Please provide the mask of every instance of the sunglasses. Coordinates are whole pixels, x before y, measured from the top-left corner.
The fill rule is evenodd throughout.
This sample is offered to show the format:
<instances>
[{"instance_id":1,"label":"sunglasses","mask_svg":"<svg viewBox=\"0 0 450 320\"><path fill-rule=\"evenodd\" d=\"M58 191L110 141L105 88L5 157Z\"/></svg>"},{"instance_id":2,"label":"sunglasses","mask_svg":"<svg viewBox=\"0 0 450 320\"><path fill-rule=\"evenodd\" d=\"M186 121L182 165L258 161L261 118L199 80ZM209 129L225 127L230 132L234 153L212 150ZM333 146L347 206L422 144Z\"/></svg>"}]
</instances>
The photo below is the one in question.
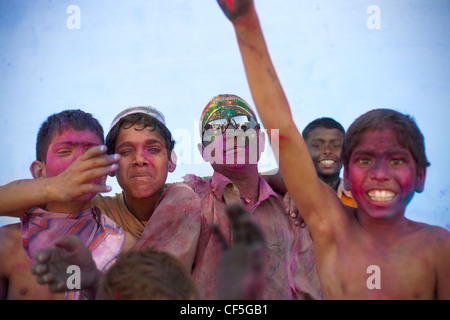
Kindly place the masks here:
<instances>
[{"instance_id":1,"label":"sunglasses","mask_svg":"<svg viewBox=\"0 0 450 320\"><path fill-rule=\"evenodd\" d=\"M223 134L230 124L234 129L239 129L245 131L249 129L253 129L259 126L255 119L253 117L246 115L236 115L236 116L213 120L205 124L203 132L211 129L219 132Z\"/></svg>"},{"instance_id":2,"label":"sunglasses","mask_svg":"<svg viewBox=\"0 0 450 320\"><path fill-rule=\"evenodd\" d=\"M217 136L223 135L230 125L236 130L241 130L244 132L250 129L254 129L260 127L255 118L249 115L234 115L236 116L222 118L213 120L206 123L203 129L203 133L202 134L204 142L208 143L214 141Z\"/></svg>"}]
</instances>

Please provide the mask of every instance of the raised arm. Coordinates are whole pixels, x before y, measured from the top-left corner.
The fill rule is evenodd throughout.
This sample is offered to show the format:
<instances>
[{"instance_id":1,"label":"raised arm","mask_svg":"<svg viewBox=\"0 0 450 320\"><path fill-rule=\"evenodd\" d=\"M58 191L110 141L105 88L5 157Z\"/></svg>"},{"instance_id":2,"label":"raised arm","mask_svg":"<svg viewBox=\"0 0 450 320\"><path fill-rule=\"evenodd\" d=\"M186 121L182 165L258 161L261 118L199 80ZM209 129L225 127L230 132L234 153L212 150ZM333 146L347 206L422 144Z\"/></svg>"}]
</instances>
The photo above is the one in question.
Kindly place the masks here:
<instances>
[{"instance_id":1,"label":"raised arm","mask_svg":"<svg viewBox=\"0 0 450 320\"><path fill-rule=\"evenodd\" d=\"M36 275L37 281L41 284L48 284L50 292L56 293L68 291L67 282L71 272L67 272L69 266L76 266L80 268L81 277L80 282L80 289L84 290L85 295L91 299L95 298L95 294L97 287L98 281L101 275L101 271L97 269L91 253L88 247L76 236L62 237L56 240L53 247L47 248L36 252L34 257L37 262L32 265L31 272Z\"/></svg>"},{"instance_id":2,"label":"raised arm","mask_svg":"<svg viewBox=\"0 0 450 320\"><path fill-rule=\"evenodd\" d=\"M0 186L0 215L19 217L33 207L42 206L51 202L64 202L74 200L86 193L108 192L112 189L108 186L91 183L92 181L100 177L105 176L117 170L117 163L119 159L117 156L105 155L106 150L106 146L98 146L89 149L69 166L66 170L57 176L51 177L39 177L38 174L32 172L35 179L18 180L2 186Z\"/></svg>"},{"instance_id":3,"label":"raised arm","mask_svg":"<svg viewBox=\"0 0 450 320\"><path fill-rule=\"evenodd\" d=\"M266 130L279 129L279 150L273 150L279 153L279 164L286 186L298 207L311 231L313 233L327 225L331 226L335 221L331 222L329 214L330 201L337 203L338 199L330 188L325 185L318 177L306 145L294 122L288 102L269 55L258 17L252 0L217 0L220 6L233 25L242 57L249 85L255 105Z\"/></svg>"}]
</instances>

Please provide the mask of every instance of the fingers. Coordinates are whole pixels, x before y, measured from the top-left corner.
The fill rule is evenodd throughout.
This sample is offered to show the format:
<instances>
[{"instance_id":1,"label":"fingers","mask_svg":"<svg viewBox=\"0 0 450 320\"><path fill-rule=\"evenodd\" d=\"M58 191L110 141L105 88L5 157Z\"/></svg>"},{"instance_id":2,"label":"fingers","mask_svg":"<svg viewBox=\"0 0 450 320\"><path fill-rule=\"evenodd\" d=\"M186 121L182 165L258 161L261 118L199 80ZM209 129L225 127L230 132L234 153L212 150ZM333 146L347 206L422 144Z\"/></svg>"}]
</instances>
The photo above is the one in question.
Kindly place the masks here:
<instances>
[{"instance_id":1,"label":"fingers","mask_svg":"<svg viewBox=\"0 0 450 320\"><path fill-rule=\"evenodd\" d=\"M117 164L120 159L120 155L116 154L106 154L107 148L105 145L99 145L89 149L74 162L83 163L86 170L92 168L102 168L113 167L117 169Z\"/></svg>"},{"instance_id":2,"label":"fingers","mask_svg":"<svg viewBox=\"0 0 450 320\"><path fill-rule=\"evenodd\" d=\"M51 256L51 248L46 248L48 249L39 250L34 253L34 259L39 262L42 263L48 260Z\"/></svg>"},{"instance_id":3,"label":"fingers","mask_svg":"<svg viewBox=\"0 0 450 320\"><path fill-rule=\"evenodd\" d=\"M46 264L42 263L36 263L31 266L31 270L32 274L39 276L43 275L48 272L48 268Z\"/></svg>"},{"instance_id":4,"label":"fingers","mask_svg":"<svg viewBox=\"0 0 450 320\"><path fill-rule=\"evenodd\" d=\"M77 250L80 246L84 245L84 244L79 237L75 236L65 236L58 238L54 243L55 246L62 249L72 252Z\"/></svg>"},{"instance_id":5,"label":"fingers","mask_svg":"<svg viewBox=\"0 0 450 320\"><path fill-rule=\"evenodd\" d=\"M67 286L65 282L66 281L59 280L59 281L53 278L55 277L50 273L46 273L42 275L38 275L36 278L38 283L42 285L48 285L49 291L53 293L57 293L64 292L67 290Z\"/></svg>"},{"instance_id":6,"label":"fingers","mask_svg":"<svg viewBox=\"0 0 450 320\"><path fill-rule=\"evenodd\" d=\"M104 155L107 151L107 147L104 145L100 145L89 148L80 158L83 158L81 159L86 160L98 157Z\"/></svg>"},{"instance_id":7,"label":"fingers","mask_svg":"<svg viewBox=\"0 0 450 320\"><path fill-rule=\"evenodd\" d=\"M285 212L289 217L293 220L294 226L303 228L307 226L306 225L295 203L292 199L289 193L286 193L286 194L282 201Z\"/></svg>"},{"instance_id":8,"label":"fingers","mask_svg":"<svg viewBox=\"0 0 450 320\"><path fill-rule=\"evenodd\" d=\"M97 146L89 149L82 155L75 160L66 170L59 175L53 178L52 187L52 198L60 199L60 201L67 201L75 199L80 196L88 193L109 192L112 188L105 185L107 175L114 173L118 170L118 163L121 157L117 154L111 155L105 155L106 146Z\"/></svg>"},{"instance_id":9,"label":"fingers","mask_svg":"<svg viewBox=\"0 0 450 320\"><path fill-rule=\"evenodd\" d=\"M48 285L49 291L53 293L57 293L66 291L66 285L64 281L58 280L56 279L54 274L50 272L48 265L44 263L36 263L31 266L31 273L36 275L36 279L39 284L44 285Z\"/></svg>"}]
</instances>

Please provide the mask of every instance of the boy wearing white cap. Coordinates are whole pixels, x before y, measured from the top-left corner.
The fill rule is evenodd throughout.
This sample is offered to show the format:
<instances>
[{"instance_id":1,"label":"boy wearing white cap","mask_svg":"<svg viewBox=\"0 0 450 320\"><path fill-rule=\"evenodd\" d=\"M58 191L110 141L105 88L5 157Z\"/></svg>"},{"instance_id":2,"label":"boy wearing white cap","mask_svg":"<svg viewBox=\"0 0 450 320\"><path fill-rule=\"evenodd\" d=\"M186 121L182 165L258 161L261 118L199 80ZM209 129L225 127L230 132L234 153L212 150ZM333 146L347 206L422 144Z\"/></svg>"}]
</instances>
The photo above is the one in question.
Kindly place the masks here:
<instances>
[{"instance_id":1,"label":"boy wearing white cap","mask_svg":"<svg viewBox=\"0 0 450 320\"><path fill-rule=\"evenodd\" d=\"M115 155L105 155L104 146L91 148L71 165L65 173L52 178L38 181L39 185L30 186L36 190L46 185L50 185L59 191L54 197L66 194L67 201L87 192L109 192L111 188L90 183L92 179L108 174L116 176L123 192L112 197L98 195L92 200L92 204L118 224L127 234L139 239L135 247L136 249L152 247L171 253L191 271L200 231L200 199L189 187L182 183L174 184L165 189L167 174L175 169L172 135L165 125L164 115L153 107L132 107L124 110L115 117L106 139L107 153ZM19 181L0 187L0 197L9 205L0 208L2 215L20 216L22 212L47 200L44 192L38 192L42 200L36 198L20 200L26 193L19 191L37 181Z\"/></svg>"},{"instance_id":2,"label":"boy wearing white cap","mask_svg":"<svg viewBox=\"0 0 450 320\"><path fill-rule=\"evenodd\" d=\"M163 114L154 108L145 106L125 109L114 118L109 132L106 138L107 154L120 154L119 166L117 171L110 175L115 176L123 191L113 197L98 195L93 199L94 204L130 233L140 239L134 248L154 247L171 253L185 263L186 267L191 270L200 231L200 201L197 195L188 187L184 184L178 183L165 188L165 184L168 173L175 170L175 163L174 142L171 134L166 126Z\"/></svg>"}]
</instances>

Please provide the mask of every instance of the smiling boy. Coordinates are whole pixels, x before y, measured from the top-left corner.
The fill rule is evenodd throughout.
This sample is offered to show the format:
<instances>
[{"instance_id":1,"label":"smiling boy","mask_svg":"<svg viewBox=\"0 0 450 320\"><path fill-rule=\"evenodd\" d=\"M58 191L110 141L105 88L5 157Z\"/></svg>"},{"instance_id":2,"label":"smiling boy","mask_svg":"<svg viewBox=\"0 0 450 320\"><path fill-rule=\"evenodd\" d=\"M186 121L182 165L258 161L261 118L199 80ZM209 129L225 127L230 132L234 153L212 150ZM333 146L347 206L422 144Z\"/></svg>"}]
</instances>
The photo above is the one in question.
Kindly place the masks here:
<instances>
[{"instance_id":1,"label":"smiling boy","mask_svg":"<svg viewBox=\"0 0 450 320\"><path fill-rule=\"evenodd\" d=\"M381 109L370 111L356 119L349 128L344 140L343 151L345 184L351 190L359 208L350 208L343 205L329 186L319 179L305 143L293 120L289 105L270 58L253 1L249 0L226 1L218 0L220 6L233 25L243 60L248 81L254 101L263 123L268 130L278 129L280 133L280 168L287 187L304 218L313 238L317 269L324 298L332 299L450 299L450 233L442 228L412 221L405 217L405 211L415 192L423 192L427 165L423 136L414 121L409 117L393 110Z\"/></svg>"},{"instance_id":2,"label":"smiling boy","mask_svg":"<svg viewBox=\"0 0 450 320\"><path fill-rule=\"evenodd\" d=\"M319 178L335 190L338 196L344 204L353 207L357 206L351 194L351 192L345 189L343 181L340 177L340 173L343 165L341 158L342 146L345 134L345 130L340 123L331 118L323 117L314 120L307 125L302 132L302 136L308 148Z\"/></svg>"}]
</instances>

